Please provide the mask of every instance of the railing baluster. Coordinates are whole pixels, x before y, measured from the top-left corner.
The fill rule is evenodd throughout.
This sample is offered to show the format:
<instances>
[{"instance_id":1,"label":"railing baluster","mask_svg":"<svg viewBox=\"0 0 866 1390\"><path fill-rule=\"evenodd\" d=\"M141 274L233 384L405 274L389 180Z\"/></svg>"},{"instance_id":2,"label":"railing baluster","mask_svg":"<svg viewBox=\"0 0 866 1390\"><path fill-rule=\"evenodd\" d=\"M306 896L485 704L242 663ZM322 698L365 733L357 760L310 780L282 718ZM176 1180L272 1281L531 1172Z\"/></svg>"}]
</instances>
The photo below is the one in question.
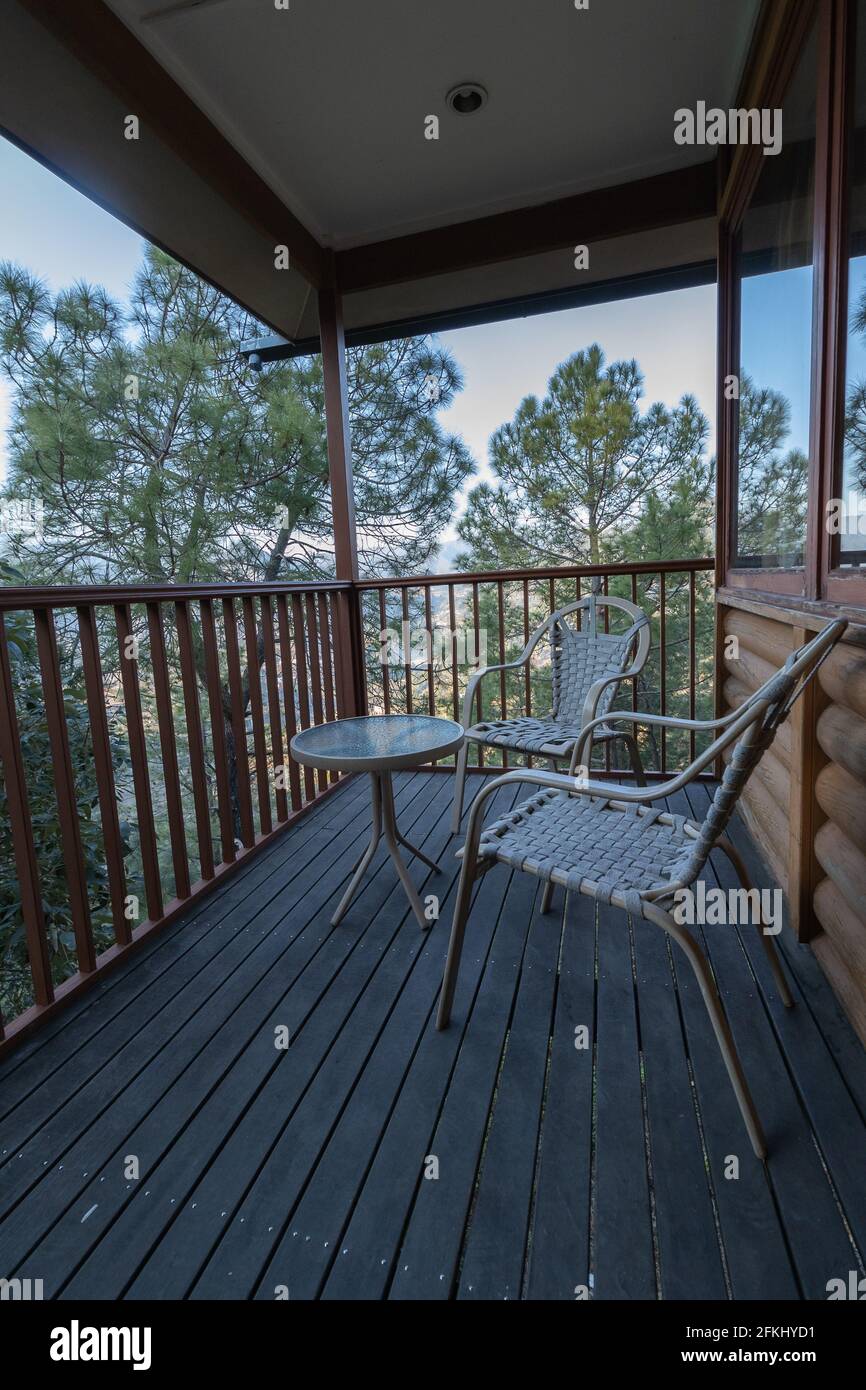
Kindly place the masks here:
<instances>
[{"instance_id":1,"label":"railing baluster","mask_svg":"<svg viewBox=\"0 0 866 1390\"><path fill-rule=\"evenodd\" d=\"M293 666L291 654L291 635L287 601L285 595L277 595L278 636L287 740L289 745L286 751L288 762L291 803L294 810L300 809L302 802L299 769L290 751L291 741L297 731ZM314 795L311 770L307 769L309 776L309 797Z\"/></svg>"},{"instance_id":2,"label":"railing baluster","mask_svg":"<svg viewBox=\"0 0 866 1390\"><path fill-rule=\"evenodd\" d=\"M473 619L475 627L475 643L476 671L480 668L481 651L480 646L481 641L480 626L480 601L479 586L477 582L473 582L472 588L473 594ZM476 721L480 722L482 718L482 699L481 682L479 682L476 694ZM484 768L484 752L483 745L477 744L478 768Z\"/></svg>"},{"instance_id":3,"label":"railing baluster","mask_svg":"<svg viewBox=\"0 0 866 1390\"><path fill-rule=\"evenodd\" d=\"M667 713L666 700L666 588L665 573L661 572L659 576L660 582L660 711L663 715ZM661 769L663 773L667 770L666 753L666 733L665 726L661 725Z\"/></svg>"},{"instance_id":4,"label":"railing baluster","mask_svg":"<svg viewBox=\"0 0 866 1390\"><path fill-rule=\"evenodd\" d=\"M166 805L171 845L176 897L180 899L190 896L191 887L185 828L185 819L182 801L170 680L166 655L161 608L158 603L148 603L146 607L162 760Z\"/></svg>"},{"instance_id":5,"label":"railing baluster","mask_svg":"<svg viewBox=\"0 0 866 1390\"><path fill-rule=\"evenodd\" d=\"M631 700L633 713L638 711L638 677L634 677L631 682L632 686ZM631 601L637 606L637 576L633 573L631 576Z\"/></svg>"},{"instance_id":6,"label":"railing baluster","mask_svg":"<svg viewBox=\"0 0 866 1390\"><path fill-rule=\"evenodd\" d=\"M191 778L195 811L200 873L203 881L214 878L214 863L209 794L204 754L204 744L191 622L188 602L180 601L175 604L175 622L178 638Z\"/></svg>"},{"instance_id":7,"label":"railing baluster","mask_svg":"<svg viewBox=\"0 0 866 1390\"><path fill-rule=\"evenodd\" d=\"M299 594L292 593L293 634L298 682L298 694L301 729L308 728L312 724L306 651L306 643L302 603ZM315 775L309 767L304 770L306 795L310 800L316 795L315 786ZM318 774L320 790L322 785L321 778L322 774Z\"/></svg>"},{"instance_id":8,"label":"railing baluster","mask_svg":"<svg viewBox=\"0 0 866 1390\"><path fill-rule=\"evenodd\" d=\"M504 581L498 580L497 586L499 664L505 663L505 623L504 600ZM499 674L501 714L502 720L507 719L507 705L505 672L501 670ZM502 749L502 765L504 770L509 767L507 750Z\"/></svg>"},{"instance_id":9,"label":"railing baluster","mask_svg":"<svg viewBox=\"0 0 866 1390\"><path fill-rule=\"evenodd\" d=\"M332 667L331 663L333 649L327 604L324 594L319 594L317 598L318 640L322 673L325 722L332 722L336 716ZM333 783L339 780L339 773L332 771L329 775L329 781Z\"/></svg>"},{"instance_id":10,"label":"railing baluster","mask_svg":"<svg viewBox=\"0 0 866 1390\"><path fill-rule=\"evenodd\" d=\"M224 863L233 863L236 858L234 818L231 796L222 684L213 604L210 599L202 599L200 605L207 688L215 769L222 858Z\"/></svg>"},{"instance_id":11,"label":"railing baluster","mask_svg":"<svg viewBox=\"0 0 866 1390\"><path fill-rule=\"evenodd\" d=\"M119 946L131 941L130 925L125 913L126 881L123 844L120 829L110 733L105 703L105 694L95 610L93 606L83 606L77 610L83 669L105 852L114 935Z\"/></svg>"},{"instance_id":12,"label":"railing baluster","mask_svg":"<svg viewBox=\"0 0 866 1390\"><path fill-rule=\"evenodd\" d=\"M388 715L391 711L389 671L390 644L386 644L386 640L383 634L387 632L386 593L385 589L380 589L378 595L380 626L379 643L380 661L383 680L383 691L384 713ZM384 648L385 661L380 660Z\"/></svg>"},{"instance_id":13,"label":"railing baluster","mask_svg":"<svg viewBox=\"0 0 866 1390\"><path fill-rule=\"evenodd\" d=\"M309 668L314 723L320 726L324 721L321 672L321 655L315 605L311 594L306 594L305 602ZM323 791L335 778L335 774L318 769L318 778L319 790Z\"/></svg>"},{"instance_id":14,"label":"railing baluster","mask_svg":"<svg viewBox=\"0 0 866 1390\"><path fill-rule=\"evenodd\" d=\"M263 595L260 602L260 609L265 671L267 687L271 750L270 769L274 778L276 812L278 822L284 822L288 817L288 800L284 783L284 771L286 764L283 741L273 621L273 611L270 596Z\"/></svg>"},{"instance_id":15,"label":"railing baluster","mask_svg":"<svg viewBox=\"0 0 866 1390\"><path fill-rule=\"evenodd\" d=\"M611 744L609 741L604 743L605 765L605 770L608 775L611 771ZM609 608L605 605L603 611L603 615L604 631L606 635L609 631ZM602 592L607 597L609 590L608 577L605 575L602 581Z\"/></svg>"},{"instance_id":16,"label":"railing baluster","mask_svg":"<svg viewBox=\"0 0 866 1390\"><path fill-rule=\"evenodd\" d=\"M163 916L164 908L151 790L138 670L137 641L133 632L131 606L122 602L114 606L115 622L119 648L121 674L132 768L143 876L149 919L154 922Z\"/></svg>"},{"instance_id":17,"label":"railing baluster","mask_svg":"<svg viewBox=\"0 0 866 1390\"><path fill-rule=\"evenodd\" d=\"M694 721L696 709L696 693L695 689L696 675L696 604L695 571L691 570L689 575L689 717ZM695 731L691 730L689 734L690 761L694 761L696 754L696 746Z\"/></svg>"},{"instance_id":18,"label":"railing baluster","mask_svg":"<svg viewBox=\"0 0 866 1390\"><path fill-rule=\"evenodd\" d=\"M3 769L4 785L21 900L21 909L36 1006L43 1006L52 1002L54 995L37 857L33 835L26 778L4 620L0 614L0 759Z\"/></svg>"},{"instance_id":19,"label":"railing baluster","mask_svg":"<svg viewBox=\"0 0 866 1390\"><path fill-rule=\"evenodd\" d=\"M451 639L452 699L454 720L460 723L460 708L457 663L458 648L456 632L456 609L454 588L453 584L448 584L448 593L449 617Z\"/></svg>"},{"instance_id":20,"label":"railing baluster","mask_svg":"<svg viewBox=\"0 0 866 1390\"><path fill-rule=\"evenodd\" d=\"M52 756L52 766L57 804L61 844L79 971L89 974L95 967L95 953L81 837L78 808L65 714L61 674L52 610L38 607L34 613L35 627L48 734Z\"/></svg>"},{"instance_id":21,"label":"railing baluster","mask_svg":"<svg viewBox=\"0 0 866 1390\"><path fill-rule=\"evenodd\" d=\"M318 627L314 603L311 595L307 595L305 601L308 644L308 655L314 724L319 725L325 722L323 706L321 671L321 656Z\"/></svg>"},{"instance_id":22,"label":"railing baluster","mask_svg":"<svg viewBox=\"0 0 866 1390\"><path fill-rule=\"evenodd\" d=\"M261 670L259 654L259 639L252 597L244 596L242 600L242 609L247 669L247 682L252 720L255 757L255 772L258 796L260 830L264 836L272 831L272 815L270 795L270 782L261 685Z\"/></svg>"},{"instance_id":23,"label":"railing baluster","mask_svg":"<svg viewBox=\"0 0 866 1390\"><path fill-rule=\"evenodd\" d=\"M406 713L413 714L413 673L411 663L411 640L407 641L410 637L409 624L408 590L405 585L401 589L401 610L402 614L401 643L403 645L404 671L406 694Z\"/></svg>"},{"instance_id":24,"label":"railing baluster","mask_svg":"<svg viewBox=\"0 0 866 1390\"><path fill-rule=\"evenodd\" d=\"M235 765L235 782L238 801L241 839L245 847L250 848L255 842L246 729L245 709L236 614L233 600L226 597L223 601L223 615Z\"/></svg>"},{"instance_id":25,"label":"railing baluster","mask_svg":"<svg viewBox=\"0 0 866 1390\"><path fill-rule=\"evenodd\" d=\"M336 718L333 677L331 658L333 650L329 617L325 594L318 594L318 629L322 662L325 719L329 723Z\"/></svg>"},{"instance_id":26,"label":"railing baluster","mask_svg":"<svg viewBox=\"0 0 866 1390\"><path fill-rule=\"evenodd\" d=\"M523 628L524 646L529 642L529 589L528 580L523 580ZM532 699L530 669L528 662L525 669L525 712L527 717L531 717L532 709Z\"/></svg>"},{"instance_id":27,"label":"railing baluster","mask_svg":"<svg viewBox=\"0 0 866 1390\"><path fill-rule=\"evenodd\" d=\"M427 664L427 678L428 712L431 716L435 715L435 699L433 661L433 630L431 588L428 583L424 588L425 619L427 638L426 646Z\"/></svg>"}]
</instances>

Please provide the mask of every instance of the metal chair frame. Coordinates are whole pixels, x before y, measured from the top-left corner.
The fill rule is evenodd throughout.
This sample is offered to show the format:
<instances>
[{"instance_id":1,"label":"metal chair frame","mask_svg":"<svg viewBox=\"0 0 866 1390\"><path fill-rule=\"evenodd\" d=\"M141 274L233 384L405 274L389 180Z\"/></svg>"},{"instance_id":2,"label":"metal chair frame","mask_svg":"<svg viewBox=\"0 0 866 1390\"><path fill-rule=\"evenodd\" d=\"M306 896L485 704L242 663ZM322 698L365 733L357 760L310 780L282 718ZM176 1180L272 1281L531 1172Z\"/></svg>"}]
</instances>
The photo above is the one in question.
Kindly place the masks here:
<instances>
[{"instance_id":1,"label":"metal chair frame","mask_svg":"<svg viewBox=\"0 0 866 1390\"><path fill-rule=\"evenodd\" d=\"M684 951L697 979L755 1154L762 1159L767 1155L766 1140L706 957L694 936L674 918L667 904L677 890L696 881L713 849L720 849L728 856L744 889L753 888L744 862L724 832L746 781L795 701L847 627L844 619L829 623L815 638L791 655L784 667L738 708L717 720L701 721L628 711L606 714L588 722L574 746L568 775L523 767L490 780L477 795L471 807L436 1026L442 1030L449 1022L474 881L498 862L496 856L478 857L484 808L489 798L502 786L524 782L561 792L571 798L602 798L606 807L618 811L659 801L682 790L730 746L735 745L731 760L702 825L686 821L682 831L696 845L678 879L659 883L652 890L616 889L583 878L578 891L644 918L663 929ZM719 730L717 737L688 767L663 783L635 788L574 776L597 726L614 718L631 724L646 723L693 730ZM761 920L756 923L783 1004L789 1009L793 1002L776 949ZM540 874L546 881L540 910L548 910L554 883L547 865ZM669 813L660 813L658 820L674 823ZM531 872L539 872L540 865L522 866Z\"/></svg>"},{"instance_id":2,"label":"metal chair frame","mask_svg":"<svg viewBox=\"0 0 866 1390\"><path fill-rule=\"evenodd\" d=\"M484 667L470 678L464 700L462 722L466 732L466 741L457 758L455 792L452 820L452 833L458 833L462 818L469 742L518 752L523 751L517 743L510 744L501 735L513 721L500 721L500 739L485 739L486 723L472 724L472 706L483 677L497 672L517 670L527 665L535 648L546 635L553 645L557 640L557 629L574 612L586 613L588 621L586 632L582 626L575 635L584 637L587 642L594 642L598 636L598 611L600 607L623 611L632 618L632 626L622 637L624 648L621 667L594 681L586 691L579 715L581 730L593 722L594 738L587 747L588 767L592 757L592 742L619 740L625 744L637 782L646 785L637 739L630 730L616 730L605 726L611 716L607 714L597 718L599 703L613 685L638 676L644 668L650 651L651 631L648 616L637 606L628 600L600 593L601 581L595 576L590 594L557 610L531 634L521 654L512 661ZM531 754L548 758L554 770L573 752L576 741L562 739L562 749L551 751L543 746ZM557 719L560 712L556 700L552 718ZM631 665L626 665L633 650Z\"/></svg>"}]
</instances>

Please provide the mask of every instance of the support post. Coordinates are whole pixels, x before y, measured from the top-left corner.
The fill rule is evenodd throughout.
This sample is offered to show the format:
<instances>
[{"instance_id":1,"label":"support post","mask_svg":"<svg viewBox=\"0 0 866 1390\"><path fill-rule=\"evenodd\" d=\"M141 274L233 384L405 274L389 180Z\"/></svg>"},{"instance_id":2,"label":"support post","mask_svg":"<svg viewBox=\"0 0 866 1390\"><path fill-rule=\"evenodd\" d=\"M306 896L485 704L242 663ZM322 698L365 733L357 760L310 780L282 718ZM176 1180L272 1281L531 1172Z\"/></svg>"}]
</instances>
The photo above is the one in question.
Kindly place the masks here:
<instances>
[{"instance_id":1,"label":"support post","mask_svg":"<svg viewBox=\"0 0 866 1390\"><path fill-rule=\"evenodd\" d=\"M329 475L335 544L336 579L357 584L358 566L348 406L346 355L341 296L331 275L329 283L319 290L318 300L322 357ZM353 588L334 608L335 669L338 716L349 717L363 713L356 663L364 654L357 593Z\"/></svg>"}]
</instances>

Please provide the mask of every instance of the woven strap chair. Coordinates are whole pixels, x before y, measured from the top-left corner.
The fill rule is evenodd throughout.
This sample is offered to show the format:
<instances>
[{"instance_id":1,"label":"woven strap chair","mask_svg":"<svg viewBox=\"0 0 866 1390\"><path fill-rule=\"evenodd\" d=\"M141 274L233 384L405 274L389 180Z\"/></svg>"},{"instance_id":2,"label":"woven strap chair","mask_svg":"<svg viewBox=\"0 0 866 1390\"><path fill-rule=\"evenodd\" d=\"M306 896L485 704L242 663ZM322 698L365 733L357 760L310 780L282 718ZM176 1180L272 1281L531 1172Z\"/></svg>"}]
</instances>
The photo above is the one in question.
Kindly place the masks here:
<instances>
[{"instance_id":1,"label":"woven strap chair","mask_svg":"<svg viewBox=\"0 0 866 1390\"><path fill-rule=\"evenodd\" d=\"M721 719L706 722L619 711L608 718L634 723L672 725L678 728L720 731L709 747L682 773L653 787L627 787L573 775L594 732L592 722L583 729L572 754L570 775L522 768L490 780L477 796L471 809L437 1021L440 1030L449 1023L473 882L498 862L536 875L546 881L540 910L547 911L554 885L586 895L662 927L683 948L696 976L756 1155L766 1157L766 1142L705 955L693 936L672 915L675 893L696 881L715 847L727 853L745 890L751 888L745 865L724 833L743 787L805 684L846 629L842 619L827 625L814 639L791 655L783 667L741 706ZM729 747L731 757L702 825L652 805L682 789ZM542 789L482 831L484 803L502 785L521 782L535 783ZM773 943L758 921L758 930L783 1002L789 1008L793 1002Z\"/></svg>"},{"instance_id":2,"label":"woven strap chair","mask_svg":"<svg viewBox=\"0 0 866 1390\"><path fill-rule=\"evenodd\" d=\"M462 722L467 736L457 761L452 831L458 833L462 816L469 742L549 758L556 769L557 761L570 758L583 727L596 719L593 742L621 740L627 748L638 783L646 784L637 742L631 729L616 730L595 717L608 713L620 683L642 672L650 649L649 618L632 602L600 593L601 579L594 577L590 594L554 612L530 637L522 653L515 660L483 668L470 679L465 696ZM490 720L471 725L473 700L483 678L495 672L518 669L527 665L536 646L546 636L551 644L552 711L548 716ZM599 609L624 611L633 621L628 630L620 635L599 631L599 613ZM567 617L580 613L580 628L572 627ZM587 756L591 759L593 746L587 745Z\"/></svg>"}]
</instances>

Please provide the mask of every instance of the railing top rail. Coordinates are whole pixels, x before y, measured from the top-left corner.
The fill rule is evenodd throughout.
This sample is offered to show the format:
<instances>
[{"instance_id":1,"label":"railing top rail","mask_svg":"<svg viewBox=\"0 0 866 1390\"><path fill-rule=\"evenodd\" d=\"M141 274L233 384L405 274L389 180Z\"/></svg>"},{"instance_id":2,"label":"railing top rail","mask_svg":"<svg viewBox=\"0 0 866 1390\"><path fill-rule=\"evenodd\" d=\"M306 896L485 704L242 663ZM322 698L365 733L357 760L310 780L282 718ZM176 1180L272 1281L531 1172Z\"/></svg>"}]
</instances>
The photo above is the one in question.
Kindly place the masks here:
<instances>
[{"instance_id":1,"label":"railing top rail","mask_svg":"<svg viewBox=\"0 0 866 1390\"><path fill-rule=\"evenodd\" d=\"M628 575L637 574L682 573L712 570L715 562L711 556L676 560L662 560L627 563L549 567L468 572L434 573L403 577L360 579L355 587L361 590L369 590L517 580L561 580L579 577Z\"/></svg>"},{"instance_id":2,"label":"railing top rail","mask_svg":"<svg viewBox=\"0 0 866 1390\"><path fill-rule=\"evenodd\" d=\"M27 609L71 607L86 607L98 605L158 602L194 601L211 598L250 597L295 593L347 591L353 587L350 581L326 581L225 583L176 585L172 584L48 586L32 587L0 587L0 612Z\"/></svg>"},{"instance_id":3,"label":"railing top rail","mask_svg":"<svg viewBox=\"0 0 866 1390\"><path fill-rule=\"evenodd\" d=\"M279 582L237 582L221 583L45 586L0 586L0 612L27 609L95 606L99 605L186 601L315 592L370 591L401 588L531 580L563 580L581 577L685 573L711 570L715 563L711 557L604 564L422 574L403 577L370 578L354 582L347 580L322 580Z\"/></svg>"}]
</instances>

